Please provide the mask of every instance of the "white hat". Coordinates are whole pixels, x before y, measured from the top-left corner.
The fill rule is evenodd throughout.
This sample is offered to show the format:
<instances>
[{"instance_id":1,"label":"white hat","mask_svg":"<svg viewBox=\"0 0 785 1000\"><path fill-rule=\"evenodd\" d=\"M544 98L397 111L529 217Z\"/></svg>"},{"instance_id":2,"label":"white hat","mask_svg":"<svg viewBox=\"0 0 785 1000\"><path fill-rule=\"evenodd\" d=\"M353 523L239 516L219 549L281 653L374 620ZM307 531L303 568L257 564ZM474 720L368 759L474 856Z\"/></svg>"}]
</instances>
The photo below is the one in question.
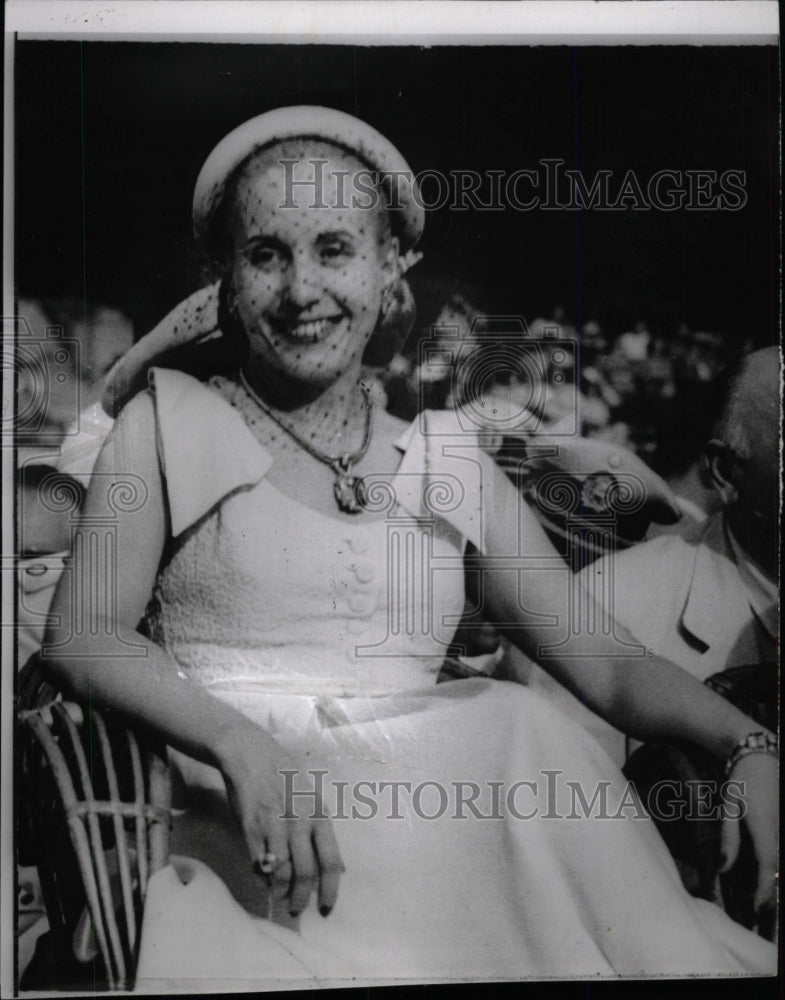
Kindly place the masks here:
<instances>
[{"instance_id":1,"label":"white hat","mask_svg":"<svg viewBox=\"0 0 785 1000\"><path fill-rule=\"evenodd\" d=\"M294 106L274 109L248 120L224 137L208 156L197 179L193 203L193 227L197 242L207 253L216 248L215 224L219 215L227 183L237 168L254 152L279 141L296 138L314 138L330 142L351 152L378 175L377 186L387 197L393 233L398 237L402 254L416 246L424 227L424 209L416 194L415 178L403 156L383 135L361 120L335 109L317 106ZM394 183L394 197L389 191Z\"/></svg>"}]
</instances>

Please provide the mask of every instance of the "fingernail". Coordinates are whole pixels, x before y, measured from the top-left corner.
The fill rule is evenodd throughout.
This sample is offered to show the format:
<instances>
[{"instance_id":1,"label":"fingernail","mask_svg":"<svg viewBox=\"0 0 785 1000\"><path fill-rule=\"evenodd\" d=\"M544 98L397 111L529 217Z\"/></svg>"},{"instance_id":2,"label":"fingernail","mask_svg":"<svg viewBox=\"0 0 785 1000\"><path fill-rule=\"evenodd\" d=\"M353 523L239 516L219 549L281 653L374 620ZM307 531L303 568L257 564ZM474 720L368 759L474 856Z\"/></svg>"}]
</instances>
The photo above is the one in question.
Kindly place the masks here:
<instances>
[{"instance_id":1,"label":"fingernail","mask_svg":"<svg viewBox=\"0 0 785 1000\"><path fill-rule=\"evenodd\" d=\"M323 905L319 907L320 916L326 917L332 912L332 906Z\"/></svg>"}]
</instances>

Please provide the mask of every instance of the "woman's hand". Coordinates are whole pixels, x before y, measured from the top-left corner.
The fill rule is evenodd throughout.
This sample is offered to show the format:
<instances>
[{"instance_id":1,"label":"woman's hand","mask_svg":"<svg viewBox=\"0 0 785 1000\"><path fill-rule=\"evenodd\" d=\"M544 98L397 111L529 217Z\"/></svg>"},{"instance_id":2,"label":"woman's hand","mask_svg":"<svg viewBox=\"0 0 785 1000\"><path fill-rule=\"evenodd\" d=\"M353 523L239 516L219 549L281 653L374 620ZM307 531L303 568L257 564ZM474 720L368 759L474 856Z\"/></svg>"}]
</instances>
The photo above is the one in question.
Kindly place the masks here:
<instances>
[{"instance_id":1,"label":"woman's hand","mask_svg":"<svg viewBox=\"0 0 785 1000\"><path fill-rule=\"evenodd\" d=\"M724 818L722 834L723 872L729 871L737 860L741 843L739 823L745 822L753 843L758 866L754 900L754 907L756 914L777 908L776 891L778 863L778 805L779 787L777 758L769 754L756 753L743 756L733 768L729 776L730 781L739 783L743 790L741 797L744 804L743 818Z\"/></svg>"},{"instance_id":2,"label":"woman's hand","mask_svg":"<svg viewBox=\"0 0 785 1000\"><path fill-rule=\"evenodd\" d=\"M283 772L298 771L297 765L268 734L255 726L241 732L234 731L216 754L226 784L229 800L246 843L255 871L264 873L267 866L262 864L266 855L272 855L270 877L272 893L276 899L288 898L291 915L299 915L308 904L312 891L317 888L319 912L326 917L335 905L341 873L345 870L330 820L318 801L305 795L306 802L285 801Z\"/></svg>"}]
</instances>

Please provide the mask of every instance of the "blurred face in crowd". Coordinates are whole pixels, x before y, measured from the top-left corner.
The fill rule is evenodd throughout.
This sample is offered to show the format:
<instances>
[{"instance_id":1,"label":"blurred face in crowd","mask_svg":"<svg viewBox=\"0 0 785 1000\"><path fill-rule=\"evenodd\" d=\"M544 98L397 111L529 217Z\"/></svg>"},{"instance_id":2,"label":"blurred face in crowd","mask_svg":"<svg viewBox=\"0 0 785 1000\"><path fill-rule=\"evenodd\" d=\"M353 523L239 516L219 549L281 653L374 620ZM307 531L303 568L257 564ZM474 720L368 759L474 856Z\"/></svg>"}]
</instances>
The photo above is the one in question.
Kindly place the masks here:
<instances>
[{"instance_id":1,"label":"blurred face in crowd","mask_svg":"<svg viewBox=\"0 0 785 1000\"><path fill-rule=\"evenodd\" d=\"M24 436L34 438L40 433L42 443L51 444L75 418L79 407L78 347L70 336L66 336L35 301L20 299L19 304L17 359L19 367L17 391L17 427Z\"/></svg>"},{"instance_id":2,"label":"blurred face in crowd","mask_svg":"<svg viewBox=\"0 0 785 1000\"><path fill-rule=\"evenodd\" d=\"M379 199L369 208L352 206L353 176L365 169L354 157L327 143L307 140L283 142L252 157L239 177L228 215L232 310L250 339L250 370L274 373L286 381L326 387L347 370L359 365L365 347L376 327L385 286L393 280L398 244L391 237L386 209ZM318 172L322 184L318 195L314 182ZM285 169L281 159L296 161Z\"/></svg>"},{"instance_id":3,"label":"blurred face in crowd","mask_svg":"<svg viewBox=\"0 0 785 1000\"><path fill-rule=\"evenodd\" d=\"M99 390L106 376L112 367L133 345L133 327L131 321L119 311L109 308L99 308L89 320L87 327L83 322L75 326L75 334L82 345L82 378L87 387L98 386ZM97 399L100 392L92 393Z\"/></svg>"},{"instance_id":4,"label":"blurred face in crowd","mask_svg":"<svg viewBox=\"0 0 785 1000\"><path fill-rule=\"evenodd\" d=\"M49 466L29 464L17 472L18 532L17 549L22 559L70 550L72 533L84 495L84 488L71 477Z\"/></svg>"},{"instance_id":5,"label":"blurred face in crowd","mask_svg":"<svg viewBox=\"0 0 785 1000\"><path fill-rule=\"evenodd\" d=\"M105 377L112 366L133 344L133 327L130 319L116 309L91 305L86 311L71 300L54 300L46 304L51 316L36 301L20 300L18 410L21 416L20 429L29 430L34 438L37 431L41 444L49 443L62 431L70 432L77 422L79 413L97 402L100 398Z\"/></svg>"}]
</instances>

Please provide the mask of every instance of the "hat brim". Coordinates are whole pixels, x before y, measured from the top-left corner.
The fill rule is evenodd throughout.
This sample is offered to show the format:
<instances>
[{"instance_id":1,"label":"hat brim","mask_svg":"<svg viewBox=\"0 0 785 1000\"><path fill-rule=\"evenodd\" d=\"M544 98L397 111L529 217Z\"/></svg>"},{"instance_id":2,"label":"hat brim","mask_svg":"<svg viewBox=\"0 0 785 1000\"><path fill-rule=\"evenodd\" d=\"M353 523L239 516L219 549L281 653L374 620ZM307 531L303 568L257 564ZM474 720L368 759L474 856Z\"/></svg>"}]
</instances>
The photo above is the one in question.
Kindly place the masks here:
<instances>
[{"instance_id":1,"label":"hat brim","mask_svg":"<svg viewBox=\"0 0 785 1000\"><path fill-rule=\"evenodd\" d=\"M297 138L313 138L333 143L354 154L382 179L395 184L394 202L388 208L394 233L398 238L401 252L405 253L417 244L424 229L424 210L416 188L416 179L405 159L392 143L368 124L346 113L327 107L304 105L278 108L264 113L243 123L222 139L208 156L197 179L193 202L193 227L197 243L206 253L214 255L217 248L217 221L228 181L240 165L253 153L276 142Z\"/></svg>"}]
</instances>

